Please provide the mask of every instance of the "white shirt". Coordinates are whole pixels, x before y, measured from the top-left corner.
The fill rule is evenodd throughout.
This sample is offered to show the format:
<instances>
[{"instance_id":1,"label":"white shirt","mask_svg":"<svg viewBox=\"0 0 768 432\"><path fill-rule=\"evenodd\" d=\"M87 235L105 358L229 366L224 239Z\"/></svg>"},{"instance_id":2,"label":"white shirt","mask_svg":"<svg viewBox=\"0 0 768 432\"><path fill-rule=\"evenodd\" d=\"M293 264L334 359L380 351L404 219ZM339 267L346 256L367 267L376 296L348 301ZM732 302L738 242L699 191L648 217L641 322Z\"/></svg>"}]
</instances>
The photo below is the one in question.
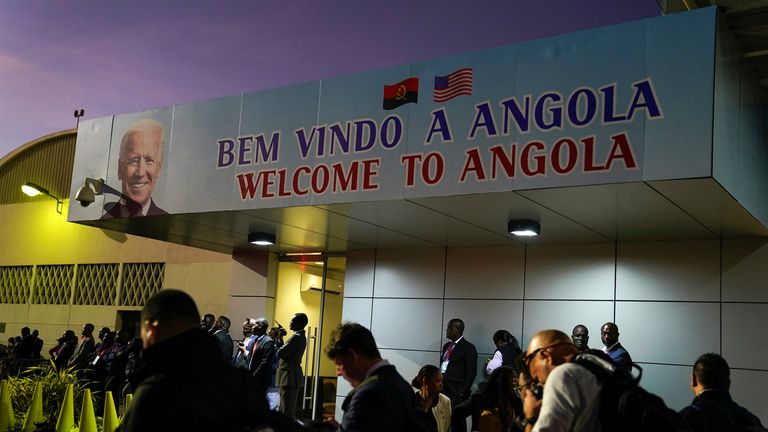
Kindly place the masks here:
<instances>
[{"instance_id":1,"label":"white shirt","mask_svg":"<svg viewBox=\"0 0 768 432\"><path fill-rule=\"evenodd\" d=\"M503 357L501 351L497 350L494 354L492 359L489 362L486 367L486 372L489 376L495 369L503 365Z\"/></svg>"},{"instance_id":2,"label":"white shirt","mask_svg":"<svg viewBox=\"0 0 768 432\"><path fill-rule=\"evenodd\" d=\"M566 363L554 368L547 378L544 389L541 411L533 429L534 432L601 432L602 428L599 419L599 402L602 385L597 379L592 372L581 366L571 363Z\"/></svg>"}]
</instances>

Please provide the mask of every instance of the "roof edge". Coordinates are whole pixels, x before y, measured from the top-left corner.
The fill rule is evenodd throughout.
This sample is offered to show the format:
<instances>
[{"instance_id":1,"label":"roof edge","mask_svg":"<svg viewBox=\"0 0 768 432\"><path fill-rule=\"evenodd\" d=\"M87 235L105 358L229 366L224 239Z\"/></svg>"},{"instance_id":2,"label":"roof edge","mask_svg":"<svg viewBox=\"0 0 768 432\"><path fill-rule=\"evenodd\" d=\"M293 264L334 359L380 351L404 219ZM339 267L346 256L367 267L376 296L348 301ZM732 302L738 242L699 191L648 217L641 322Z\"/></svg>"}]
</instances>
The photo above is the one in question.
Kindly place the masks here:
<instances>
[{"instance_id":1,"label":"roof edge","mask_svg":"<svg viewBox=\"0 0 768 432\"><path fill-rule=\"evenodd\" d=\"M55 138L72 134L77 135L77 129L73 128L47 134L28 142L13 150L4 157L0 159L0 167L1 167L26 151L40 143Z\"/></svg>"}]
</instances>

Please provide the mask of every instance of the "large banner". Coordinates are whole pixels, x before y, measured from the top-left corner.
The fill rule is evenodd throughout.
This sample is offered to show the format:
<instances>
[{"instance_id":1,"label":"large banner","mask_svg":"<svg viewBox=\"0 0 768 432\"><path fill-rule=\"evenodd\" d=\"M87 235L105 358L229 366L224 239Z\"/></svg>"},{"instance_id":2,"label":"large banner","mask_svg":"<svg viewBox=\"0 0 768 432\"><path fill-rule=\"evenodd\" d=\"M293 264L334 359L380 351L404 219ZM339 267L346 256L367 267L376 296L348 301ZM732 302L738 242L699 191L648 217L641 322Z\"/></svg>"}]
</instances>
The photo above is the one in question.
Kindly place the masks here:
<instances>
[{"instance_id":1,"label":"large banner","mask_svg":"<svg viewBox=\"0 0 768 432\"><path fill-rule=\"evenodd\" d=\"M80 123L72 188L73 196L86 177L106 179L107 192L90 207L70 206L70 220L203 212L454 195L609 183L711 176L715 8L684 13L371 72Z\"/></svg>"}]
</instances>

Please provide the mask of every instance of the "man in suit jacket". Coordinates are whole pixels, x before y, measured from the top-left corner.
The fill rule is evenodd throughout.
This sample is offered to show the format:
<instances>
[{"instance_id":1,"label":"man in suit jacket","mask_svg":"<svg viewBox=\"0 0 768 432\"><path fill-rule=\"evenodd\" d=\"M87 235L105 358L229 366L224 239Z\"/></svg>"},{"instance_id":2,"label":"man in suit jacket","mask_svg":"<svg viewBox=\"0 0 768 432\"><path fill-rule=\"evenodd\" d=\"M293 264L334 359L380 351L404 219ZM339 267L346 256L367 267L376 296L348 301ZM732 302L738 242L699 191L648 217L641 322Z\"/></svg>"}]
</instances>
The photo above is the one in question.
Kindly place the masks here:
<instances>
[{"instance_id":1,"label":"man in suit jacket","mask_svg":"<svg viewBox=\"0 0 768 432\"><path fill-rule=\"evenodd\" d=\"M228 362L230 362L234 351L234 343L229 333L231 322L226 316L219 316L214 323L213 330L214 330L213 334L219 343L223 359Z\"/></svg>"},{"instance_id":2,"label":"man in suit jacket","mask_svg":"<svg viewBox=\"0 0 768 432\"><path fill-rule=\"evenodd\" d=\"M442 348L440 363L440 368L443 375L443 393L451 399L452 407L454 407L468 398L471 393L471 387L476 376L478 355L475 346L463 337L465 326L461 319L455 318L450 320L446 329L446 337L450 339Z\"/></svg>"},{"instance_id":3,"label":"man in suit jacket","mask_svg":"<svg viewBox=\"0 0 768 432\"><path fill-rule=\"evenodd\" d=\"M265 392L271 386L272 370L272 364L276 353L275 344L272 338L266 334L269 327L269 322L264 318L257 319L253 328L253 333L255 337L250 357L249 369L251 373L262 386Z\"/></svg>"},{"instance_id":4,"label":"man in suit jacket","mask_svg":"<svg viewBox=\"0 0 768 432\"><path fill-rule=\"evenodd\" d=\"M371 332L360 324L347 322L341 325L335 330L326 348L326 355L335 362L339 374L350 383L353 389L346 397L342 405L343 415L341 426L334 420L328 421L341 432L400 432L424 430L423 417L432 415L430 410L427 414L419 413L417 400L413 389L402 377L393 366L381 357Z\"/></svg>"},{"instance_id":5,"label":"man in suit jacket","mask_svg":"<svg viewBox=\"0 0 768 432\"><path fill-rule=\"evenodd\" d=\"M601 328L601 339L605 347L604 352L609 355L616 366L627 371L631 371L632 360L630 355L626 349L619 343L619 330L616 324L607 321Z\"/></svg>"},{"instance_id":6,"label":"man in suit jacket","mask_svg":"<svg viewBox=\"0 0 768 432\"><path fill-rule=\"evenodd\" d=\"M306 346L306 338L304 329L308 323L308 317L303 313L296 313L290 322L289 327L294 333L283 346L278 349L277 353L278 363L276 375L276 383L279 388L280 398L280 411L290 417L295 418L299 392L303 385L303 374L301 366L301 362Z\"/></svg>"}]
</instances>

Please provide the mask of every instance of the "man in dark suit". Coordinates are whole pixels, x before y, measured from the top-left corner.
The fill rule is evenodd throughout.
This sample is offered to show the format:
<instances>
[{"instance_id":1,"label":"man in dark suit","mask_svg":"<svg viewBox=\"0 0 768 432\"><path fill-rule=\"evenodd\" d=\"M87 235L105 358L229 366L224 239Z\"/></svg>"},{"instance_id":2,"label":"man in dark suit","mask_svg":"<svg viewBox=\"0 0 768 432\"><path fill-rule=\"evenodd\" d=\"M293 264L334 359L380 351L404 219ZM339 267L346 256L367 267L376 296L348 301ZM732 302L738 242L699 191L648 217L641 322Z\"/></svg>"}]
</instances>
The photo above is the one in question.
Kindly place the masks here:
<instances>
[{"instance_id":1,"label":"man in dark suit","mask_svg":"<svg viewBox=\"0 0 768 432\"><path fill-rule=\"evenodd\" d=\"M272 374L272 364L276 353L275 344L272 338L266 334L269 327L269 322L263 318L258 318L252 329L255 338L250 356L249 369L251 373L266 391L271 386Z\"/></svg>"},{"instance_id":2,"label":"man in dark suit","mask_svg":"<svg viewBox=\"0 0 768 432\"><path fill-rule=\"evenodd\" d=\"M226 316L219 316L214 323L213 330L213 335L218 340L222 354L222 358L229 362L231 360L234 350L234 343L229 333L231 322Z\"/></svg>"},{"instance_id":3,"label":"man in dark suit","mask_svg":"<svg viewBox=\"0 0 768 432\"><path fill-rule=\"evenodd\" d=\"M604 352L609 355L616 366L627 371L631 371L632 360L630 355L626 349L619 343L619 330L616 324L607 321L601 328L601 339L605 347Z\"/></svg>"},{"instance_id":4,"label":"man in dark suit","mask_svg":"<svg viewBox=\"0 0 768 432\"><path fill-rule=\"evenodd\" d=\"M418 403L413 389L402 377L393 366L381 357L371 332L360 324L347 322L339 326L334 332L326 348L327 356L335 362L338 374L348 381L354 389L346 397L342 405L343 415L341 426L334 420L327 420L341 432L399 432L424 430L422 416L418 411ZM430 410L427 415L432 415Z\"/></svg>"},{"instance_id":5,"label":"man in dark suit","mask_svg":"<svg viewBox=\"0 0 768 432\"><path fill-rule=\"evenodd\" d=\"M120 201L105 204L103 219L132 217L140 216L164 215L168 213L156 206L152 198L152 193L162 168L163 158L164 131L162 123L148 118L134 123L123 136L120 147L118 165L118 177L122 185L122 196Z\"/></svg>"},{"instance_id":6,"label":"man in dark suit","mask_svg":"<svg viewBox=\"0 0 768 432\"><path fill-rule=\"evenodd\" d=\"M763 430L760 419L733 401L729 392L730 384L730 369L725 359L716 353L707 353L699 357L694 365L691 377L691 388L696 396L690 406L683 409L680 413L693 430L704 432L714 431L743 430Z\"/></svg>"},{"instance_id":7,"label":"man in dark suit","mask_svg":"<svg viewBox=\"0 0 768 432\"><path fill-rule=\"evenodd\" d=\"M478 355L475 346L463 337L465 326L461 319L455 318L450 320L446 329L446 337L451 340L443 346L440 363L440 369L443 374L443 393L451 399L452 408L468 398L471 393L471 387L476 376Z\"/></svg>"},{"instance_id":8,"label":"man in dark suit","mask_svg":"<svg viewBox=\"0 0 768 432\"><path fill-rule=\"evenodd\" d=\"M308 323L308 317L303 313L296 313L290 322L289 327L294 333L283 346L278 349L276 355L278 359L278 364L276 374L276 384L279 388L280 398L280 411L290 417L295 419L299 392L303 385L303 374L301 366L301 362L306 346L306 338L304 329Z\"/></svg>"}]
</instances>

